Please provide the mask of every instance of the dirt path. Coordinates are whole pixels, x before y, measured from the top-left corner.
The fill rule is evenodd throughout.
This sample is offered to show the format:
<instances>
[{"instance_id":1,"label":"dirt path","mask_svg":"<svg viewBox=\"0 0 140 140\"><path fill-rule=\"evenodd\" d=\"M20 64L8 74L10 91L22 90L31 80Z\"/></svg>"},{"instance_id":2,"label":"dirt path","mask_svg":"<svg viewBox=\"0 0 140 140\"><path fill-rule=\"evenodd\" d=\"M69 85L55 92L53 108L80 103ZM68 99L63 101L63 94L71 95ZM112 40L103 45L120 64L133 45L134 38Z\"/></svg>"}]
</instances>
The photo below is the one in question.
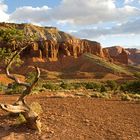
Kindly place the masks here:
<instances>
[{"instance_id":1,"label":"dirt path","mask_svg":"<svg viewBox=\"0 0 140 140\"><path fill-rule=\"evenodd\" d=\"M123 101L109 100L89 98L48 98L43 95L35 95L37 96L32 96L28 98L28 102L37 101L40 103L43 108L44 112L41 117L41 121L43 122L43 128L42 134L38 134L38 133L26 128L26 126L15 126L16 120L15 118L8 118L10 117L5 115L7 114L0 109L0 139L5 140L11 140L15 139L22 140L48 140L46 139L55 140L140 140L140 103L128 102ZM15 100L17 96L6 96L0 95L0 102L11 102Z\"/></svg>"}]
</instances>

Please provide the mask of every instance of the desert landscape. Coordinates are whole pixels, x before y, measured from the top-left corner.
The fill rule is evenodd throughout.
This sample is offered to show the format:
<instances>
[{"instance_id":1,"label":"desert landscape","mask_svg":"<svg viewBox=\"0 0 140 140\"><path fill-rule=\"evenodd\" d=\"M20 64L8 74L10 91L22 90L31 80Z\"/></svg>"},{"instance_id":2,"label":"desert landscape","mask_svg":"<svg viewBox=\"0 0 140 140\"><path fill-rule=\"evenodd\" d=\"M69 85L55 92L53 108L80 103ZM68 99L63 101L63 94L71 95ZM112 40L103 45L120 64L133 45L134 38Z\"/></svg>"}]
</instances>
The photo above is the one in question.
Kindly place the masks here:
<instances>
[{"instance_id":1,"label":"desert landscape","mask_svg":"<svg viewBox=\"0 0 140 140\"><path fill-rule=\"evenodd\" d=\"M140 38L140 0L52 0L36 0L32 1L26 0L22 1L16 0L0 0L0 140L140 140Z\"/></svg>"},{"instance_id":2,"label":"desert landscape","mask_svg":"<svg viewBox=\"0 0 140 140\"><path fill-rule=\"evenodd\" d=\"M83 40L76 38L53 27L41 27L29 24L0 23L1 33L1 38L3 39L0 44L1 50L0 97L1 108L0 113L0 138L3 140L19 140L24 140L28 139L39 140L47 140L45 139L58 140L60 139L65 140L113 140L140 140L140 111L140 84L139 80L140 76L140 67L139 65L140 51L135 49L125 49L119 46L104 48L98 42L87 40ZM37 113L41 126L35 122L36 128L31 127L34 122L30 122L35 116L29 117L31 120L29 121L26 115L28 115L26 106L32 111ZM38 40L28 40L24 38L23 42L16 40L16 44L12 41L18 37L22 34L18 30L31 37L34 34L39 33ZM31 84L30 91L25 94L25 92L28 88L27 83ZM34 65L39 69L36 69L38 74L36 76ZM21 98L23 100L22 104L17 102ZM12 42L9 43L6 42L7 37ZM27 97L25 103L23 95ZM26 45L25 49L20 49L19 47L23 48ZM6 62L7 63L6 72L5 71ZM17 62L20 66L16 67ZM9 62L3 61L5 60L9 60ZM16 115L12 115L14 111ZM7 55L9 50L10 55ZM23 88L24 85L26 89Z\"/></svg>"}]
</instances>

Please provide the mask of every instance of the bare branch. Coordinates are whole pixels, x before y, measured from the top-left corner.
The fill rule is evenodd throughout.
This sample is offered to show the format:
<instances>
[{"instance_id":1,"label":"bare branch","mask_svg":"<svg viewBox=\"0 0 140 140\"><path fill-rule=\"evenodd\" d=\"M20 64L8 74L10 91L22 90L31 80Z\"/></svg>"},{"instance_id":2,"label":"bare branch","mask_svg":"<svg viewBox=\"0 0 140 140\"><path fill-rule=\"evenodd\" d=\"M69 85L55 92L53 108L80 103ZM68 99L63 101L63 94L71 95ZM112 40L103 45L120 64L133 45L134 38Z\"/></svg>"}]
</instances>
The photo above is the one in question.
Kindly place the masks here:
<instances>
[{"instance_id":1,"label":"bare branch","mask_svg":"<svg viewBox=\"0 0 140 140\"><path fill-rule=\"evenodd\" d=\"M31 85L30 83L29 86L26 86L26 91L25 89L22 95L21 93L21 95L17 101L17 103L21 101L24 102L24 98L25 96L30 94L33 87L37 82L40 76L40 69L39 68L35 66L36 70L36 75L34 80ZM27 84L28 84L28 83L27 82Z\"/></svg>"},{"instance_id":2,"label":"bare branch","mask_svg":"<svg viewBox=\"0 0 140 140\"><path fill-rule=\"evenodd\" d=\"M31 85L31 90L33 87L37 82L40 76L40 70L36 65L35 67L36 71L36 75L34 80Z\"/></svg>"},{"instance_id":3,"label":"bare branch","mask_svg":"<svg viewBox=\"0 0 140 140\"><path fill-rule=\"evenodd\" d=\"M31 85L29 83L21 82L15 75L11 74L10 74L9 70L11 66L11 65L13 62L13 61L16 57L18 55L26 48L27 48L27 46L23 48L18 51L16 51L16 52L8 63L6 67L6 73L7 77L13 80L20 85L21 85L28 87Z\"/></svg>"},{"instance_id":4,"label":"bare branch","mask_svg":"<svg viewBox=\"0 0 140 140\"><path fill-rule=\"evenodd\" d=\"M24 105L16 105L4 104L0 104L1 108L6 111L8 112L15 113L21 113L29 111L30 109Z\"/></svg>"},{"instance_id":5,"label":"bare branch","mask_svg":"<svg viewBox=\"0 0 140 140\"><path fill-rule=\"evenodd\" d=\"M23 48L18 51L16 51L16 52L11 59L7 65L6 70L7 77L13 80L18 84L21 86L25 86L26 88L17 101L17 102L22 101L24 101L24 97L29 94L30 94L33 87L37 82L40 76L40 69L39 68L35 66L36 72L35 78L33 82L31 84L29 83L23 82L18 79L15 75L11 74L10 74L9 70L13 62L13 61L16 57L18 55L24 50L27 46Z\"/></svg>"}]
</instances>

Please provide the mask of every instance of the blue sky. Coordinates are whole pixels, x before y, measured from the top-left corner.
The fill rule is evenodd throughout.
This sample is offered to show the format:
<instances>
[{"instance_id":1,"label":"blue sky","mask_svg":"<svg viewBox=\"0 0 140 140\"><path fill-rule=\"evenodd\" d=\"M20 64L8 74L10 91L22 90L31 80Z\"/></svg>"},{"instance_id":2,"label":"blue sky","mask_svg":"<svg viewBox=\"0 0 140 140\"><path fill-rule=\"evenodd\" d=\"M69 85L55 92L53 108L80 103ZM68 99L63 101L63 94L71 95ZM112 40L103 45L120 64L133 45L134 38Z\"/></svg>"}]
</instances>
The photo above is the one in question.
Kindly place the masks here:
<instances>
[{"instance_id":1,"label":"blue sky","mask_svg":"<svg viewBox=\"0 0 140 140\"><path fill-rule=\"evenodd\" d=\"M15 11L16 8L26 6L38 7L42 7L42 6L46 5L50 7L54 7L58 5L60 2L60 0L5 0L5 2L9 7L8 8L8 12L12 12Z\"/></svg>"},{"instance_id":2,"label":"blue sky","mask_svg":"<svg viewBox=\"0 0 140 140\"><path fill-rule=\"evenodd\" d=\"M136 47L140 49L140 0L0 0L0 22L13 22L20 23L24 22L31 23L43 26L54 26L77 37L84 38L97 41L101 43L103 47L113 46L114 45L119 45L125 47Z\"/></svg>"}]
</instances>

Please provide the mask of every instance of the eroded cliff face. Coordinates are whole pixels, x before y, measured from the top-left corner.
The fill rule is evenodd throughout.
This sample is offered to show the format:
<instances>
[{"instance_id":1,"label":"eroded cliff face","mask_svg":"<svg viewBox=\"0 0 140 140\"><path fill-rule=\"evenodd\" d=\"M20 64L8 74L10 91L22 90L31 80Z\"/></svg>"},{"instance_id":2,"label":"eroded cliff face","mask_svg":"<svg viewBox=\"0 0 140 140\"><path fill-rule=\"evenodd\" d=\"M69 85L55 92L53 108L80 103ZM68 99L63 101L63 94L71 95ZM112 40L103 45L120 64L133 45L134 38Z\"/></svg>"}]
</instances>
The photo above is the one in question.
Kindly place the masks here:
<instances>
[{"instance_id":1,"label":"eroded cliff face","mask_svg":"<svg viewBox=\"0 0 140 140\"><path fill-rule=\"evenodd\" d=\"M128 52L128 60L130 64L140 64L140 50L133 48L130 48L126 49Z\"/></svg>"},{"instance_id":2,"label":"eroded cliff face","mask_svg":"<svg viewBox=\"0 0 140 140\"><path fill-rule=\"evenodd\" d=\"M115 46L106 48L105 49L107 53L108 51L109 57L111 57L112 60L120 63L127 64L128 64L128 51L127 51L122 47L118 46Z\"/></svg>"},{"instance_id":3,"label":"eroded cliff face","mask_svg":"<svg viewBox=\"0 0 140 140\"><path fill-rule=\"evenodd\" d=\"M97 55L101 57L104 57L104 53L100 44L100 43L93 41L85 40L81 40L70 35L61 31L54 27L41 27L30 24L15 24L5 23L1 23L0 26L0 28L14 28L18 29L23 30L25 34L29 36L36 35L38 39L38 41L36 41L26 49L22 52L21 56L24 58L36 58L43 59L47 61L56 61L63 58L67 56L71 56L75 58L77 58L78 57L84 53L91 53Z\"/></svg>"},{"instance_id":4,"label":"eroded cliff face","mask_svg":"<svg viewBox=\"0 0 140 140\"><path fill-rule=\"evenodd\" d=\"M77 58L81 56L82 54L86 53L90 53L96 55L105 59L111 62L117 62L125 64L131 63L132 64L140 64L140 51L133 49L127 49L127 50L122 47L119 46L115 46L107 48L102 48L100 43L99 43L95 41L91 41L89 40L76 38L71 35L61 31L54 27L43 27L37 26L30 24L24 24L4 23L0 23L0 29L15 28L21 30L23 30L26 35L30 37L34 35L37 36L38 40L33 43L34 44L28 46L22 53L21 56L25 61L28 59L35 61L40 61L44 62L49 61L56 61L61 60L66 57L70 57ZM5 44L2 42L0 42L0 47L12 48L12 46Z\"/></svg>"},{"instance_id":5,"label":"eroded cliff face","mask_svg":"<svg viewBox=\"0 0 140 140\"><path fill-rule=\"evenodd\" d=\"M83 51L84 49L83 53L87 52L88 53L89 52L96 55L101 57L105 57L103 50L100 43L99 43L95 41L86 40L82 40L81 42L82 44L80 45L84 48Z\"/></svg>"}]
</instances>

